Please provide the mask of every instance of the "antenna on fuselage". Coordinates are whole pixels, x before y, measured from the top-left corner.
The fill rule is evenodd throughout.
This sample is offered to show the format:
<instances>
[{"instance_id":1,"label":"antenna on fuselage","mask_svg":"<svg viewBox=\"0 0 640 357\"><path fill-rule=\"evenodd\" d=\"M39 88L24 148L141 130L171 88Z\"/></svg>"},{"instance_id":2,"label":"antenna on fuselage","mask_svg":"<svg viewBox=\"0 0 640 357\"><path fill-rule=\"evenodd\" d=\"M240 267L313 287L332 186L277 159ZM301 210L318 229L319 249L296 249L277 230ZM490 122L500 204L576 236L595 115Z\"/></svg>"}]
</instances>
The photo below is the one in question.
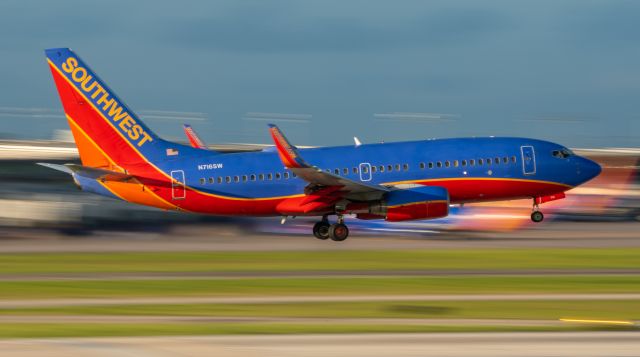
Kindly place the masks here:
<instances>
[{"instance_id":1,"label":"antenna on fuselage","mask_svg":"<svg viewBox=\"0 0 640 357\"><path fill-rule=\"evenodd\" d=\"M356 148L357 147L362 145L361 141L357 138L359 137L354 136L353 138L355 143Z\"/></svg>"}]
</instances>

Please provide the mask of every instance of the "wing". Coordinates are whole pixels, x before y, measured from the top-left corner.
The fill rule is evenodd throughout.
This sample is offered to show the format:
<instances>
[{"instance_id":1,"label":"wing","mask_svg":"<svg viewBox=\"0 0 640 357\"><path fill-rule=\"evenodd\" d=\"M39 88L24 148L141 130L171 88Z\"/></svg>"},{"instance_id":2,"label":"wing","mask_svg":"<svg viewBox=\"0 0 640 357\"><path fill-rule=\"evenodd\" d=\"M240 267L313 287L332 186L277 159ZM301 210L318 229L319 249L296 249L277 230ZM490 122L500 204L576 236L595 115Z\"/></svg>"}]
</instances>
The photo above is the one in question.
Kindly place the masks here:
<instances>
[{"instance_id":1,"label":"wing","mask_svg":"<svg viewBox=\"0 0 640 357\"><path fill-rule=\"evenodd\" d=\"M338 188L329 190L334 196L337 192L341 192L343 198L364 201L379 199L385 193L391 191L388 187L360 182L327 172L306 162L299 154L297 148L290 143L276 125L270 124L270 132L281 160L285 166L299 177L309 183L311 189Z\"/></svg>"}]
</instances>

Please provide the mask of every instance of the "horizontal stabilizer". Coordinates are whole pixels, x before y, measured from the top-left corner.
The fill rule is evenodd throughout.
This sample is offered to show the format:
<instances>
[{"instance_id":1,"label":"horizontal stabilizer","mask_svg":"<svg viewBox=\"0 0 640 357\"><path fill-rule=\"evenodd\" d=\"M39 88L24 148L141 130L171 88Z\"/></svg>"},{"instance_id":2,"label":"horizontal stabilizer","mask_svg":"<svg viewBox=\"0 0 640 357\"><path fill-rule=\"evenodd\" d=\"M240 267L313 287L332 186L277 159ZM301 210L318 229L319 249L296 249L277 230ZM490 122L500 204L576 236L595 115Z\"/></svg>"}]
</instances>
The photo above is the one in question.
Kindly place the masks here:
<instances>
[{"instance_id":1,"label":"horizontal stabilizer","mask_svg":"<svg viewBox=\"0 0 640 357\"><path fill-rule=\"evenodd\" d=\"M79 175L88 178L110 181L125 181L131 179L133 176L124 173L108 170L98 168L94 168L75 164L67 164L63 165L47 163L36 163L39 165L49 168L67 173L71 175Z\"/></svg>"}]
</instances>

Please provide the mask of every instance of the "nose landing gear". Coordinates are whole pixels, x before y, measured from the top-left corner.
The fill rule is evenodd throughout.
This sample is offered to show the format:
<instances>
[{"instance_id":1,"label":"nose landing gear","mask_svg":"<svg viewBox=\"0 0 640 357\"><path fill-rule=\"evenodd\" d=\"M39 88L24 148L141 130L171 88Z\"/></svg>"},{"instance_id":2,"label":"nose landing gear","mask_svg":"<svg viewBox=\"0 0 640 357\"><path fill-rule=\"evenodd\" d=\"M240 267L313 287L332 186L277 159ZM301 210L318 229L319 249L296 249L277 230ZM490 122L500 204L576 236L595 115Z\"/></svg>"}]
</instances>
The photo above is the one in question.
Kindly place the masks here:
<instances>
[{"instance_id":1,"label":"nose landing gear","mask_svg":"<svg viewBox=\"0 0 640 357\"><path fill-rule=\"evenodd\" d=\"M543 213L539 211L533 211L531 215L531 220L534 222L538 223L542 221L543 221L544 217Z\"/></svg>"},{"instance_id":2,"label":"nose landing gear","mask_svg":"<svg viewBox=\"0 0 640 357\"><path fill-rule=\"evenodd\" d=\"M542 212L539 209L538 202L537 204L536 199L534 199L533 210L531 214L531 220L536 223L542 222L544 218L544 216Z\"/></svg>"}]
</instances>

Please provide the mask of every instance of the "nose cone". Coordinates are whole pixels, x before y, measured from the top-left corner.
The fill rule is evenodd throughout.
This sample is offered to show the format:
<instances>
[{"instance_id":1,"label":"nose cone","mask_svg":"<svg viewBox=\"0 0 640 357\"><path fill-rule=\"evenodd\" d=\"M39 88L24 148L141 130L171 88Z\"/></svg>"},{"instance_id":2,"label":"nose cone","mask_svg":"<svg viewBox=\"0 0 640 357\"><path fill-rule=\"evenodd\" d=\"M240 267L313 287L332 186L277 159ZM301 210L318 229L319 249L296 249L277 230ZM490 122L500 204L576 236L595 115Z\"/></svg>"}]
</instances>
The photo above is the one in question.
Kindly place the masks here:
<instances>
[{"instance_id":1,"label":"nose cone","mask_svg":"<svg viewBox=\"0 0 640 357\"><path fill-rule=\"evenodd\" d=\"M601 166L597 163L589 159L581 158L580 163L579 161L578 167L579 173L582 183L586 182L596 177L600 174L602 170Z\"/></svg>"}]
</instances>

